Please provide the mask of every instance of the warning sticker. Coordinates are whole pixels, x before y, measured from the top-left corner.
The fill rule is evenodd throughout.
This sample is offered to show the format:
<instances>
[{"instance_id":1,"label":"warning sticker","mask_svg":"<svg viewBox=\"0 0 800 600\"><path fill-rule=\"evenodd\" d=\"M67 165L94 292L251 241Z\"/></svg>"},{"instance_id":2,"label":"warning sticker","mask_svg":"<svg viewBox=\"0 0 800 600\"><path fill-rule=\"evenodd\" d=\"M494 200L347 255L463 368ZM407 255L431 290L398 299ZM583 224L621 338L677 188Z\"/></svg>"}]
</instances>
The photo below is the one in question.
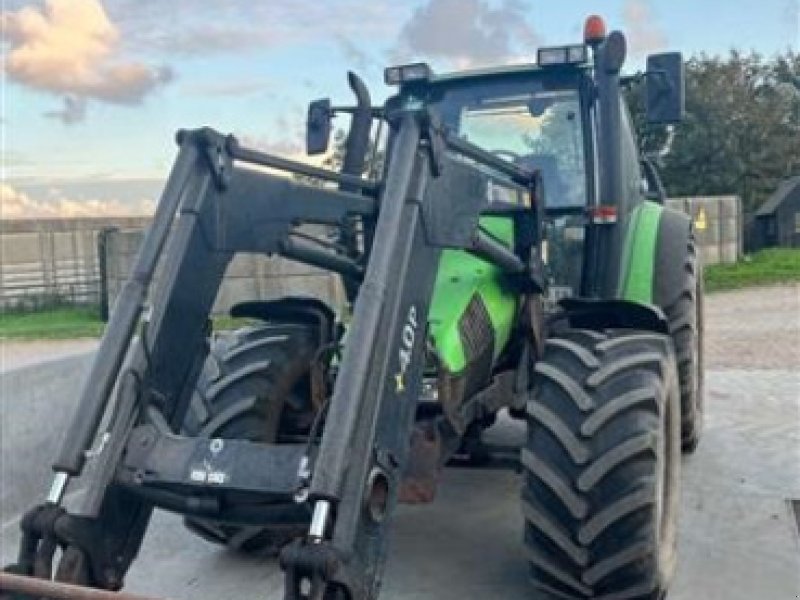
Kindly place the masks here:
<instances>
[{"instance_id":1,"label":"warning sticker","mask_svg":"<svg viewBox=\"0 0 800 600\"><path fill-rule=\"evenodd\" d=\"M700 207L695 218L694 225L696 230L700 230L701 231L707 229L707 219L706 212L704 207Z\"/></svg>"}]
</instances>

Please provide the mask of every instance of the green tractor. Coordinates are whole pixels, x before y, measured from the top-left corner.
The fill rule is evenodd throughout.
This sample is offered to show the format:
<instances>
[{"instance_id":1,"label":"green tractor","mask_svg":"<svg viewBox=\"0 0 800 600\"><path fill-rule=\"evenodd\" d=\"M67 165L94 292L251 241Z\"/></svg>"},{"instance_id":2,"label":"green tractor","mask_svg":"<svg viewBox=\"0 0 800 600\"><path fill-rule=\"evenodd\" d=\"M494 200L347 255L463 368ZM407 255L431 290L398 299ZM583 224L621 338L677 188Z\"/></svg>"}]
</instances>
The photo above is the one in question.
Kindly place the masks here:
<instances>
[{"instance_id":1,"label":"green tractor","mask_svg":"<svg viewBox=\"0 0 800 600\"><path fill-rule=\"evenodd\" d=\"M336 108L325 98L309 105L308 153L327 151L334 114L352 115L341 172L325 170L242 147L235 138L207 129L180 132L178 157L133 272L117 302L76 415L54 467L56 475L46 501L26 514L19 559L2 578L3 589L35 589L36 577L112 590L120 588L155 508L181 513L192 532L237 550L280 553L287 600L376 599L387 550L387 528L397 502L427 502L434 497L439 474L447 462L491 460L492 451L480 437L499 417L525 421L528 439L520 454L525 554L536 589L554 598L663 599L674 570L681 450L694 451L702 429L702 271L689 217L663 206L663 190L653 165L641 156L623 96L626 38L590 17L582 44L539 49L537 64L437 75L423 62L386 69L385 77L398 91L382 107L373 107L363 81L350 74L356 105ZM245 302L231 312L254 323L232 333L210 334L207 320L229 260L243 252L278 255L339 274L348 304L343 309L309 296ZM654 123L675 124L683 114L683 64L679 53L650 56L645 74L648 118ZM381 177L364 178L375 123L388 129ZM82 509L73 515L60 506L69 481L83 475L88 489ZM304 225L327 228L327 237L314 237ZM148 296L154 271L160 263L163 276ZM253 166L282 170L294 178L280 177ZM61 547L61 561L52 569L54 550ZM97 465L83 474L87 456ZM101 451L87 452L100 437Z\"/></svg>"}]
</instances>

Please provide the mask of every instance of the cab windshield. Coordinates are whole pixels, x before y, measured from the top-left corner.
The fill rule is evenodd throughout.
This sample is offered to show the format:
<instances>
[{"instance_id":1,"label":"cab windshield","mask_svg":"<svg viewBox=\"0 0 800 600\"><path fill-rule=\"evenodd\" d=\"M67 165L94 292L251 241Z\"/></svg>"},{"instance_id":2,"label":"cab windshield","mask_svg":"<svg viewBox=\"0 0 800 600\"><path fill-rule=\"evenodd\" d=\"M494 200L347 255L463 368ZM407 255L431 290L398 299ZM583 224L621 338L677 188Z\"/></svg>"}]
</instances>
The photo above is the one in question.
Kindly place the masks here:
<instances>
[{"instance_id":1,"label":"cab windshield","mask_svg":"<svg viewBox=\"0 0 800 600\"><path fill-rule=\"evenodd\" d=\"M549 89L540 84L528 82L510 85L504 82L495 84L463 85L449 90L443 95L441 109L446 125L464 139L522 167L541 171L547 208L565 209L582 207L587 204L587 192L581 102L577 89Z\"/></svg>"}]
</instances>

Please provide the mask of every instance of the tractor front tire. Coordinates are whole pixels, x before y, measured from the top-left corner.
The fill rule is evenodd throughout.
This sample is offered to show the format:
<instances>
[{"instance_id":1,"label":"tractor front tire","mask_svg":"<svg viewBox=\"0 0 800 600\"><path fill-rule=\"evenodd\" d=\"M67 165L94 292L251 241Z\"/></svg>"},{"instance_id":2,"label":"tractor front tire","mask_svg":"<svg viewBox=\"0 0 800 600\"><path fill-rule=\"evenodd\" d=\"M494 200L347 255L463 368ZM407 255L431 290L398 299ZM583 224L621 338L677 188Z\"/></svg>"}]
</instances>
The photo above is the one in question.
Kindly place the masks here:
<instances>
[{"instance_id":1,"label":"tractor front tire","mask_svg":"<svg viewBox=\"0 0 800 600\"><path fill-rule=\"evenodd\" d=\"M310 426L311 414L308 374L317 349L317 327L301 324L262 324L220 334L212 343L209 354L199 378L184 425L185 435L207 438L238 439L264 443L276 443L281 433L301 433ZM208 541L226 546L235 551L275 556L283 546L306 529L306 520L302 506L295 505L298 511L297 523L242 525L189 516L183 521L188 529Z\"/></svg>"},{"instance_id":2,"label":"tractor front tire","mask_svg":"<svg viewBox=\"0 0 800 600\"><path fill-rule=\"evenodd\" d=\"M681 435L683 452L692 453L698 446L702 432L704 411L703 316L703 303L704 295L702 263L697 254L696 244L693 236L690 236L683 271L683 279L679 294L675 300L664 308L676 353L681 395Z\"/></svg>"},{"instance_id":3,"label":"tractor front tire","mask_svg":"<svg viewBox=\"0 0 800 600\"><path fill-rule=\"evenodd\" d=\"M528 439L522 454L524 477L522 504L525 521L525 544L534 586L554 598L582 599L586 598L656 600L663 598L675 567L680 475L680 395L673 344L669 336L635 330L598 332L585 330L569 330L548 339L543 358L536 364L535 388L527 407Z\"/></svg>"}]
</instances>

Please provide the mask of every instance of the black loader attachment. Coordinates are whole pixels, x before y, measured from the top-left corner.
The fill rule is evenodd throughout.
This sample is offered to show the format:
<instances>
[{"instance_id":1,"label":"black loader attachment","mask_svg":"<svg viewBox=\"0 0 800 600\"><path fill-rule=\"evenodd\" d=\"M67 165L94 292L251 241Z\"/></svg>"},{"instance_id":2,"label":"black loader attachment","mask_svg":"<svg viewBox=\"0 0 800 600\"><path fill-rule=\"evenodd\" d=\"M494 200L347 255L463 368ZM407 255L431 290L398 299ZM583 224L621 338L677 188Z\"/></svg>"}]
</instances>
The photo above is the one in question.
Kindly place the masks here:
<instances>
[{"instance_id":1,"label":"black loader attachment","mask_svg":"<svg viewBox=\"0 0 800 600\"><path fill-rule=\"evenodd\" d=\"M408 457L426 363L427 321L440 255L444 249L462 249L498 267L525 294L539 293L543 285L536 235L539 229L537 176L448 133L429 108L409 108L390 102L382 109L371 108L364 84L350 75L358 98L342 173L322 169L243 147L236 139L207 128L177 133L178 155L131 274L117 300L75 414L54 464L55 478L45 502L26 513L18 558L0 581L0 597L109 598L108 590L120 590L156 507L197 518L246 524L306 522L306 534L282 549L286 600L345 598L360 600L377 598L386 550L386 535ZM344 340L327 340L343 347L331 391L322 400L307 438L273 444L186 435L183 427L196 381L208 353L209 316L228 263L239 253L278 255L340 274L355 307ZM478 226L479 217L488 207L490 179L535 198L533 203L505 207L528 236L511 249ZM254 303L238 306L239 316L329 323L333 314L315 305ZM390 128L386 166L379 182L362 178L372 122L378 117ZM86 492L76 512L61 506L71 479L84 478ZM306 224L336 229L338 244L317 244L299 231ZM314 105L309 123L325 132L330 105ZM249 499L244 503L229 502L232 495ZM328 336L342 335L324 325Z\"/></svg>"}]
</instances>

